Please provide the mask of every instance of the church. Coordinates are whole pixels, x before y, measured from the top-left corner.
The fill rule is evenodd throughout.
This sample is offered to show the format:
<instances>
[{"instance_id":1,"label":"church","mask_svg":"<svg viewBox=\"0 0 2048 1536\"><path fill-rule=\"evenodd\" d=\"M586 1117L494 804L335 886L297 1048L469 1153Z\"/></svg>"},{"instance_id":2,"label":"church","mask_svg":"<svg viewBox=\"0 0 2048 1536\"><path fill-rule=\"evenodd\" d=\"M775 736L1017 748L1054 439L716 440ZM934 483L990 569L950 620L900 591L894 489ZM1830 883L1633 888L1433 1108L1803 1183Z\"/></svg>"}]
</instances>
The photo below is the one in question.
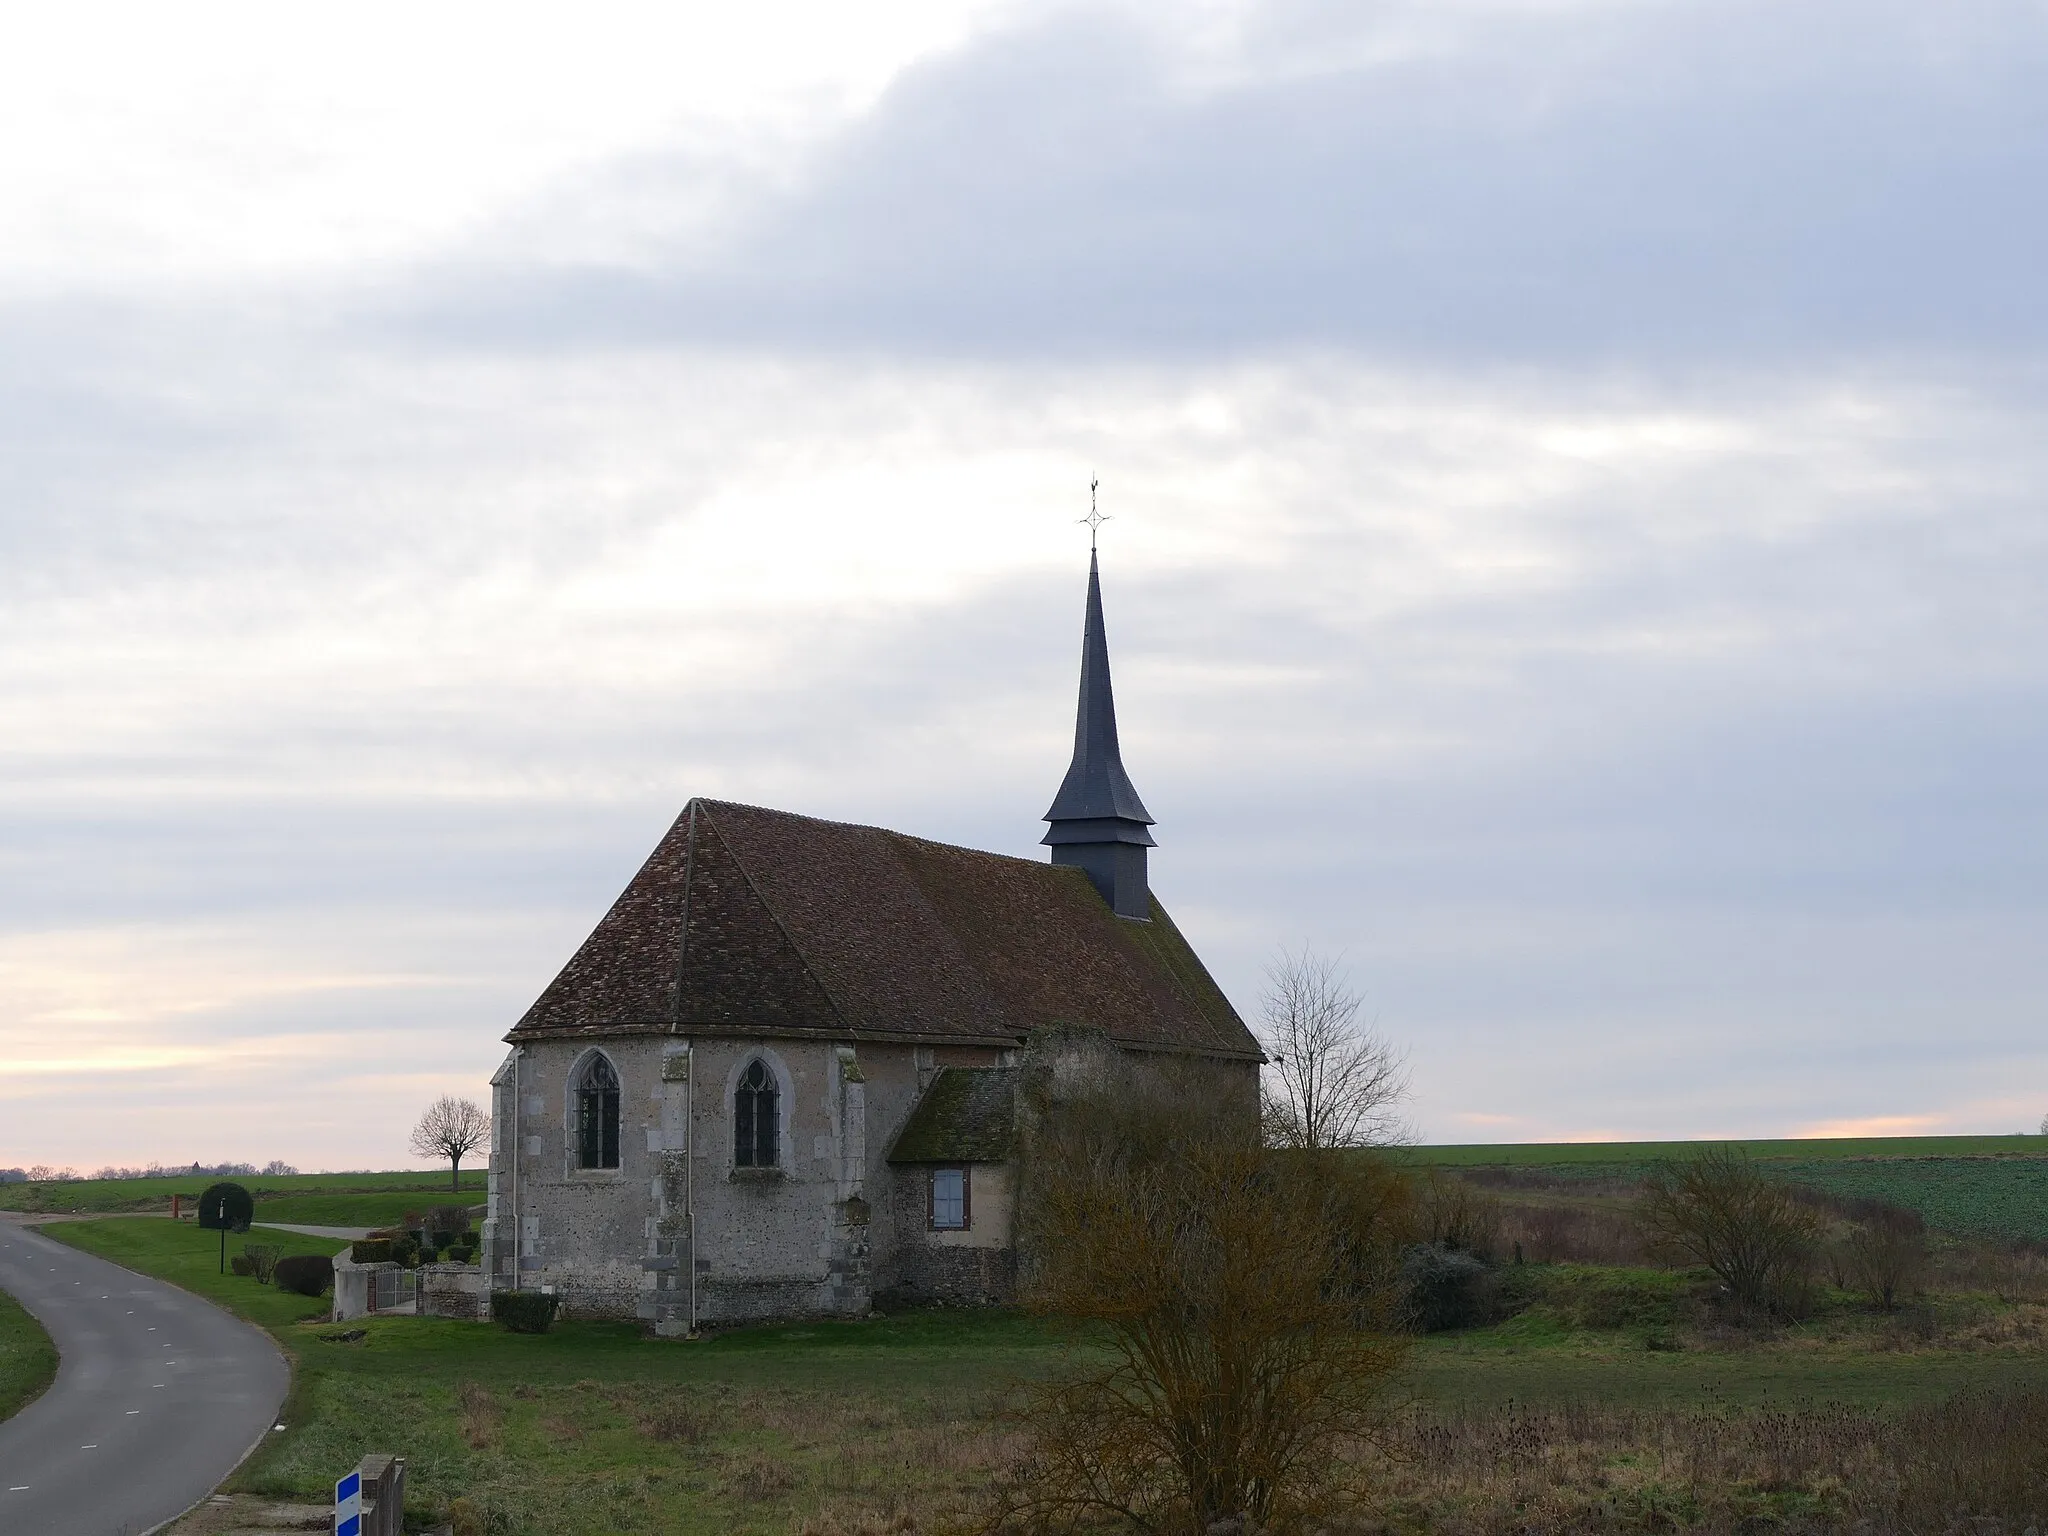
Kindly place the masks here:
<instances>
[{"instance_id":1,"label":"church","mask_svg":"<svg viewBox=\"0 0 2048 1536\"><path fill-rule=\"evenodd\" d=\"M1071 1033L1123 1052L1202 1058L1255 1097L1259 1045L1149 887L1152 819L1121 763L1097 561L1090 555L1074 757L1045 819L1046 863L736 803L693 798L586 940L506 1036L511 1051L492 1080L494 1121L483 1259L490 1288L551 1290L567 1315L642 1319L665 1335L762 1318L865 1315L879 1302L996 1302L1014 1295L1020 1057L1032 1041Z\"/></svg>"}]
</instances>

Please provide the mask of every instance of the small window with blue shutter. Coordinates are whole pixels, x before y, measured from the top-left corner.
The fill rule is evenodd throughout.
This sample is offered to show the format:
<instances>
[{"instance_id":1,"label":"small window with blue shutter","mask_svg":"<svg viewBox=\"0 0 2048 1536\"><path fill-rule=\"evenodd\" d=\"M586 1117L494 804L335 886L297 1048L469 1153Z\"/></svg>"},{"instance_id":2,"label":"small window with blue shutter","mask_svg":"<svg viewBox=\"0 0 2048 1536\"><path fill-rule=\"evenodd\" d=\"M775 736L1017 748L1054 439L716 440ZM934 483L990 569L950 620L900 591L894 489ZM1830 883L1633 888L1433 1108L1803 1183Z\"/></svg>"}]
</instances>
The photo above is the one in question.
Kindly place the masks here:
<instances>
[{"instance_id":1,"label":"small window with blue shutter","mask_svg":"<svg viewBox=\"0 0 2048 1536\"><path fill-rule=\"evenodd\" d=\"M931 1229L936 1230L967 1230L970 1222L968 1169L964 1168L935 1168L931 1173L929 1210Z\"/></svg>"}]
</instances>

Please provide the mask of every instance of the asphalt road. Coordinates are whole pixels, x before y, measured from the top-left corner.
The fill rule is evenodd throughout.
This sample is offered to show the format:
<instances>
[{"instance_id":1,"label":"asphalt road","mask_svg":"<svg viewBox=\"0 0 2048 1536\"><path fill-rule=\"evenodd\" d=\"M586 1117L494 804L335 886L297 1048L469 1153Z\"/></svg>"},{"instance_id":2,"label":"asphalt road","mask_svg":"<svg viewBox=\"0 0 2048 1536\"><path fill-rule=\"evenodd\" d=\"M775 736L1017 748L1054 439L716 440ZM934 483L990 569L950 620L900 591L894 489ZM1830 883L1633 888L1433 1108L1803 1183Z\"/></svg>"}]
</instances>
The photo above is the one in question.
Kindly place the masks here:
<instances>
[{"instance_id":1,"label":"asphalt road","mask_svg":"<svg viewBox=\"0 0 2048 1536\"><path fill-rule=\"evenodd\" d=\"M0 1425L0 1532L7 1536L134 1536L169 1520L206 1496L269 1429L289 1387L288 1366L267 1335L188 1293L72 1249L11 1223L0 1223L0 1284L45 1327L61 1354L58 1376L43 1396Z\"/></svg>"}]
</instances>

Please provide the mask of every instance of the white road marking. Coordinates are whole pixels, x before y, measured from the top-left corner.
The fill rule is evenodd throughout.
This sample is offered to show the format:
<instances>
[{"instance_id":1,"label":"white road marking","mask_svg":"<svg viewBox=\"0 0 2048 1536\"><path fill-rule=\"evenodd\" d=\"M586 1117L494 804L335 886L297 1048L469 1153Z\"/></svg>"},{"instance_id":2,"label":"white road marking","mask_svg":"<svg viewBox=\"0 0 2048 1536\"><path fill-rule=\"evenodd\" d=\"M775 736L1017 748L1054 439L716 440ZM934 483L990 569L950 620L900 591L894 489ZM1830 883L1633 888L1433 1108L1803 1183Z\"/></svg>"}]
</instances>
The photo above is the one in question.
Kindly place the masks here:
<instances>
[{"instance_id":1,"label":"white road marking","mask_svg":"<svg viewBox=\"0 0 2048 1536\"><path fill-rule=\"evenodd\" d=\"M137 1416L142 1410L127 1410L125 1416Z\"/></svg>"}]
</instances>

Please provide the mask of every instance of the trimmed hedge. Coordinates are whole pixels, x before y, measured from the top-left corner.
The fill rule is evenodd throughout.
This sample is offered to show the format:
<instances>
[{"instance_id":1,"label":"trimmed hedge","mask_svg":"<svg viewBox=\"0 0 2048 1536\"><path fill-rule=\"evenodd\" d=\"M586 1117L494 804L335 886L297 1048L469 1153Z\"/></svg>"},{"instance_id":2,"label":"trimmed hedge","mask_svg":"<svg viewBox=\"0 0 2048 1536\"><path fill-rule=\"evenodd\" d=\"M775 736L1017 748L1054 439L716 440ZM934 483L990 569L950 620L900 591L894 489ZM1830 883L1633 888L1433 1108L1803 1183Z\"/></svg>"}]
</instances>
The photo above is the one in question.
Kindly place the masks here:
<instances>
[{"instance_id":1,"label":"trimmed hedge","mask_svg":"<svg viewBox=\"0 0 2048 1536\"><path fill-rule=\"evenodd\" d=\"M509 1331L519 1333L543 1334L549 1331L559 1309L560 1297L554 1294L529 1291L501 1291L491 1293L490 1304L492 1318Z\"/></svg>"},{"instance_id":2,"label":"trimmed hedge","mask_svg":"<svg viewBox=\"0 0 2048 1536\"><path fill-rule=\"evenodd\" d=\"M256 1269L254 1260L245 1254L231 1256L229 1260L230 1272L234 1275L242 1277L249 1277L254 1276Z\"/></svg>"},{"instance_id":3,"label":"trimmed hedge","mask_svg":"<svg viewBox=\"0 0 2048 1536\"><path fill-rule=\"evenodd\" d=\"M351 1257L354 1262L364 1264L391 1262L393 1255L393 1241L387 1238L373 1238L355 1241L351 1248Z\"/></svg>"},{"instance_id":4,"label":"trimmed hedge","mask_svg":"<svg viewBox=\"0 0 2048 1536\"><path fill-rule=\"evenodd\" d=\"M315 1299L325 1293L333 1282L333 1264L331 1258L323 1255L294 1255L278 1259L274 1272L274 1283L281 1289Z\"/></svg>"}]
</instances>

